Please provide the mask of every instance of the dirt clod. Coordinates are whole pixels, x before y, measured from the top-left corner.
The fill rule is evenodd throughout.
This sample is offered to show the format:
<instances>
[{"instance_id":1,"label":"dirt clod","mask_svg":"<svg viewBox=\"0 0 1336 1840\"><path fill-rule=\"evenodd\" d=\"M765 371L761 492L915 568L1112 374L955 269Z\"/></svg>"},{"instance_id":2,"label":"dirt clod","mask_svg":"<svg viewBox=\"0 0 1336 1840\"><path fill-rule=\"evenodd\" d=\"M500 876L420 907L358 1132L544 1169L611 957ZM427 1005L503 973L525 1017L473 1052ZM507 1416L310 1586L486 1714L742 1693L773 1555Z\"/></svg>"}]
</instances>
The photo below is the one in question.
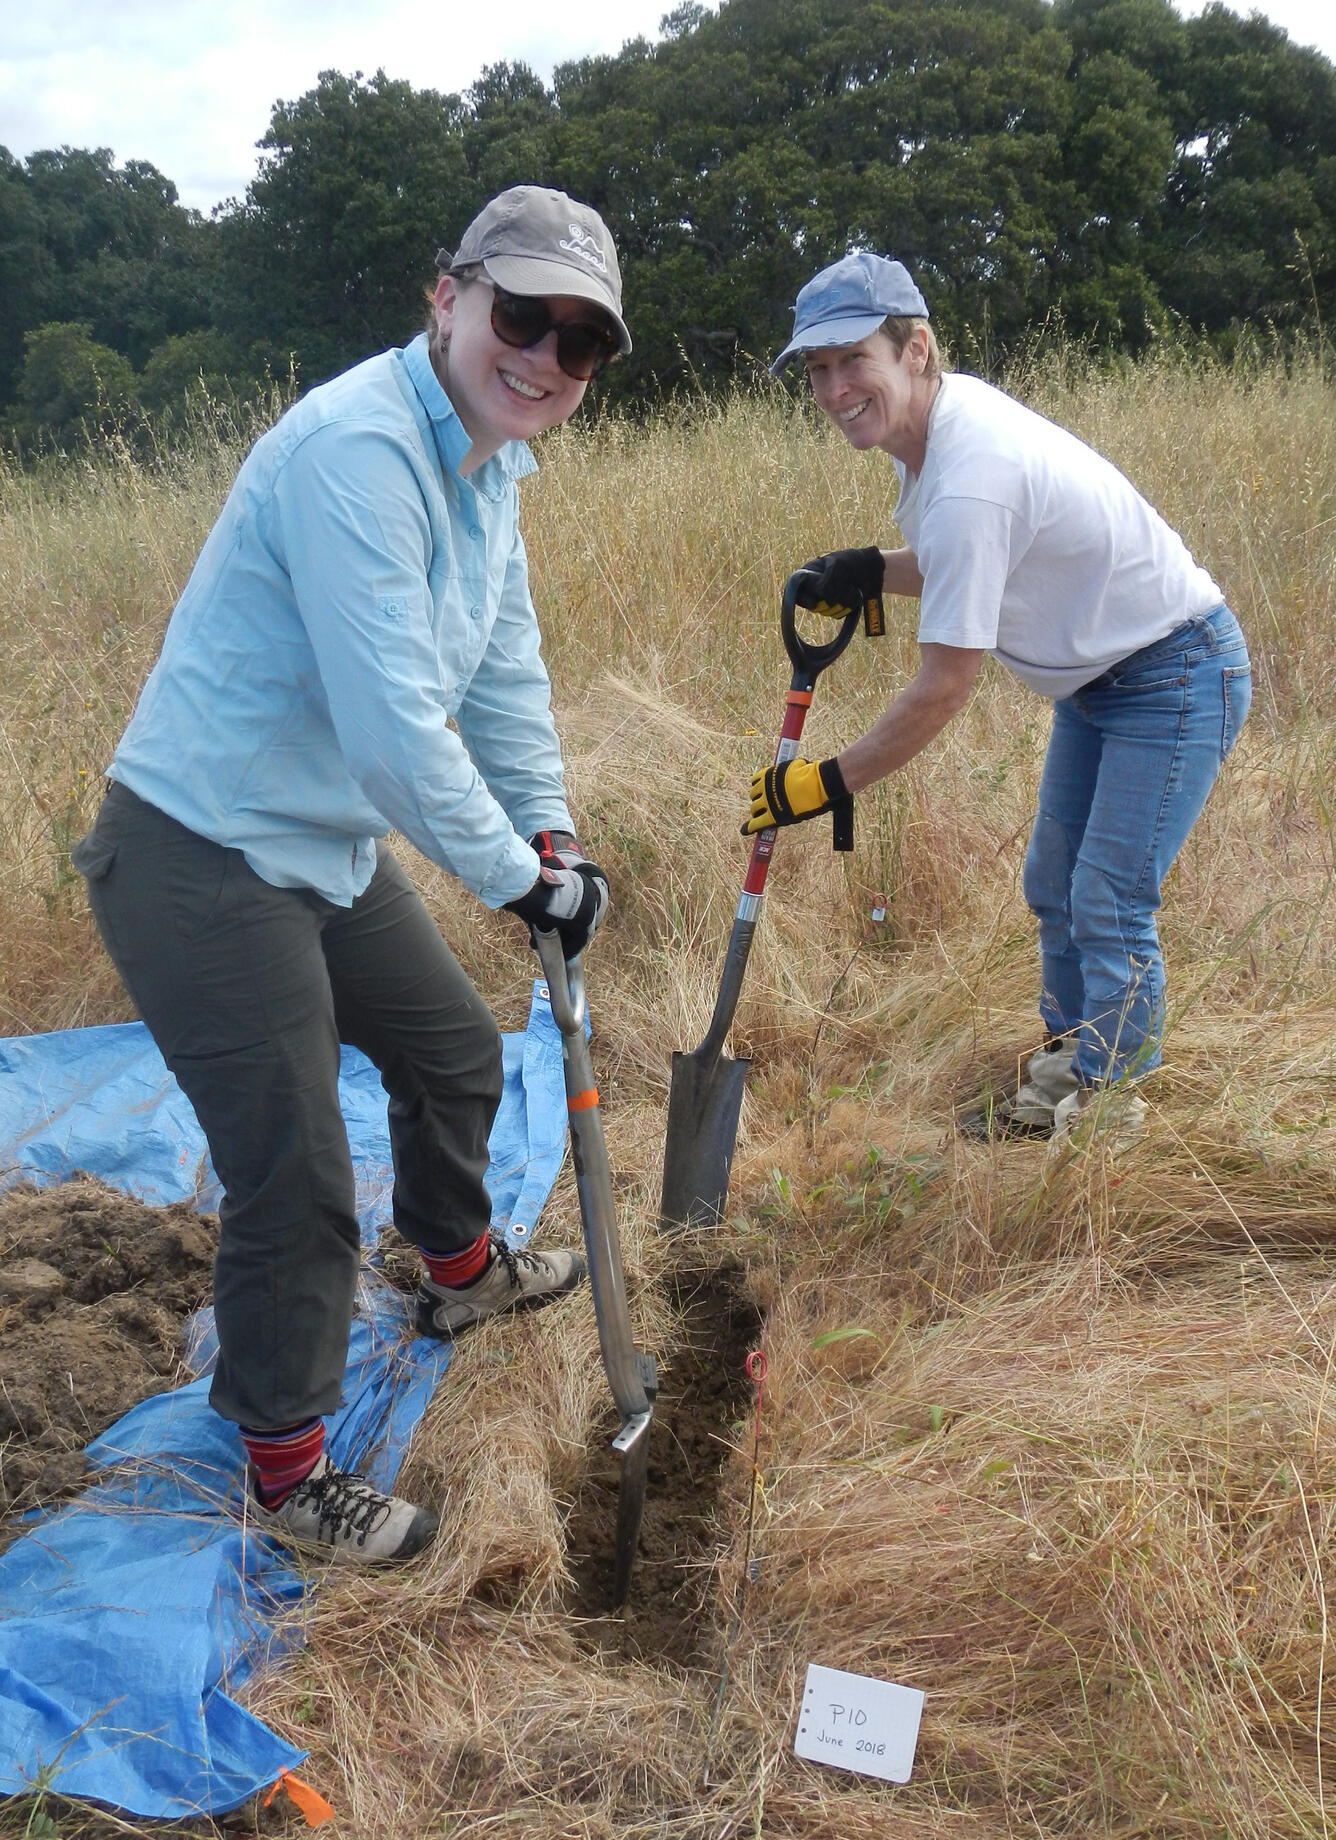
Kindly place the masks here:
<instances>
[{"instance_id":1,"label":"dirt clod","mask_svg":"<svg viewBox=\"0 0 1336 1840\"><path fill-rule=\"evenodd\" d=\"M0 1545L14 1534L12 1516L38 1504L49 1505L78 1492L87 1477L82 1447L141 1399L177 1379L181 1325L208 1297L217 1231L216 1217L198 1214L186 1202L151 1208L84 1174L49 1188L15 1187L0 1198Z\"/></svg>"}]
</instances>

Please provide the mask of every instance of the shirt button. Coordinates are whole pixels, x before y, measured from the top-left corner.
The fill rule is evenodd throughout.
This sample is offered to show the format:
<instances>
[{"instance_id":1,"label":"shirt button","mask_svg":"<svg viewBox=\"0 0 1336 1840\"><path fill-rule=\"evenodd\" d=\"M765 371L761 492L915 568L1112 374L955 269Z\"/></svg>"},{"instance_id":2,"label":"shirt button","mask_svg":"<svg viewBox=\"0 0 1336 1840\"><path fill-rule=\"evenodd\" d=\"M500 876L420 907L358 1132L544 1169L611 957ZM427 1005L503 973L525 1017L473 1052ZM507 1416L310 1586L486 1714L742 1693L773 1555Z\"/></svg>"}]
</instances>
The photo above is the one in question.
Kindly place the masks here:
<instances>
[{"instance_id":1,"label":"shirt button","mask_svg":"<svg viewBox=\"0 0 1336 1840\"><path fill-rule=\"evenodd\" d=\"M482 532L481 527L475 524L470 527L469 534L470 538L476 541L482 538Z\"/></svg>"},{"instance_id":2,"label":"shirt button","mask_svg":"<svg viewBox=\"0 0 1336 1840\"><path fill-rule=\"evenodd\" d=\"M475 604L470 607L470 616L474 621L479 620L482 616L483 609L480 604Z\"/></svg>"}]
</instances>

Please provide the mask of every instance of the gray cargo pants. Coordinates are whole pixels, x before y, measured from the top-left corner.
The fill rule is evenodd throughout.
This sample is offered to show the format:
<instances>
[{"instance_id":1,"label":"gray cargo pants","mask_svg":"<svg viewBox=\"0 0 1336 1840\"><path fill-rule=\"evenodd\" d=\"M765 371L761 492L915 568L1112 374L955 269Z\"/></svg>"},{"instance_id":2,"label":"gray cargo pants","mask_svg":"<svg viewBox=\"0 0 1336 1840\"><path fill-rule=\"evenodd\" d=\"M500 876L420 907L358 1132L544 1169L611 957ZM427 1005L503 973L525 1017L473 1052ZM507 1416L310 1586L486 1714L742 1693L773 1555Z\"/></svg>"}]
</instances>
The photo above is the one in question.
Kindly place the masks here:
<instances>
[{"instance_id":1,"label":"gray cargo pants","mask_svg":"<svg viewBox=\"0 0 1336 1840\"><path fill-rule=\"evenodd\" d=\"M279 889L255 875L239 850L220 848L113 783L92 830L73 851L103 941L154 1040L198 1115L224 1194L213 1291L220 1353L210 1397L220 1415L260 1431L332 1413L339 1403L360 1257L353 1174L338 1092L340 1042L358 1046L378 1068L389 1099L396 1227L409 1241L445 1255L470 1245L489 1226L488 1136L502 1090L501 1042L493 1016L458 964L394 856L381 845L373 881L350 908L340 908L309 889Z\"/></svg>"}]
</instances>

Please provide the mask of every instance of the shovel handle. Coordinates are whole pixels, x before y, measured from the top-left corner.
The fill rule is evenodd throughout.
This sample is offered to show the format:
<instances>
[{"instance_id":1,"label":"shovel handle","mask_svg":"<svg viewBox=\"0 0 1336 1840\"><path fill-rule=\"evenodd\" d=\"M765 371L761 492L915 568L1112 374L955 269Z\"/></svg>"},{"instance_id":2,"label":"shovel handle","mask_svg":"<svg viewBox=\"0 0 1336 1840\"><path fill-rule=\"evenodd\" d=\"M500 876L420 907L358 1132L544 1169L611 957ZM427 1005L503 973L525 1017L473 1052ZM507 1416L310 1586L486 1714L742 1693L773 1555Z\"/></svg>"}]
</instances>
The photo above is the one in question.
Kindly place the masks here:
<instances>
[{"instance_id":1,"label":"shovel handle","mask_svg":"<svg viewBox=\"0 0 1336 1840\"><path fill-rule=\"evenodd\" d=\"M556 930L534 929L534 943L548 988L549 1002L559 1030L564 1038L571 1035L583 1036L587 1005L583 963L583 953L570 960L565 959Z\"/></svg>"},{"instance_id":2,"label":"shovel handle","mask_svg":"<svg viewBox=\"0 0 1336 1840\"><path fill-rule=\"evenodd\" d=\"M793 669L774 764L779 765L795 756L817 678L848 647L861 621L861 605L846 615L833 639L819 646L806 640L796 631L797 589L810 572L800 570L790 574L784 586L781 610L781 632ZM708 1065L722 1053L739 998L778 829L772 825L755 836L722 971L720 987L711 1021L696 1056Z\"/></svg>"},{"instance_id":3,"label":"shovel handle","mask_svg":"<svg viewBox=\"0 0 1336 1840\"><path fill-rule=\"evenodd\" d=\"M786 650L794 669L793 687L811 691L819 674L838 658L851 642L862 617L862 603L850 609L834 638L820 646L804 639L796 630L797 590L804 579L812 579L810 570L796 570L788 577L783 592L781 607L781 630Z\"/></svg>"},{"instance_id":4,"label":"shovel handle","mask_svg":"<svg viewBox=\"0 0 1336 1840\"><path fill-rule=\"evenodd\" d=\"M818 676L848 647L862 618L861 605L847 613L834 637L821 646L804 639L796 630L797 589L810 572L801 570L793 572L785 582L781 610L781 632L794 669L786 699L785 714L774 762L777 766L795 755ZM777 834L776 826L756 834L738 910L738 919L756 919Z\"/></svg>"},{"instance_id":5,"label":"shovel handle","mask_svg":"<svg viewBox=\"0 0 1336 1840\"><path fill-rule=\"evenodd\" d=\"M612 1393L627 1433L629 1420L647 1418L652 1408L633 1342L606 1144L584 1027L587 1007L582 954L566 961L557 931L534 928L533 939L545 978L554 1019L561 1033L571 1142L601 1355Z\"/></svg>"}]
</instances>

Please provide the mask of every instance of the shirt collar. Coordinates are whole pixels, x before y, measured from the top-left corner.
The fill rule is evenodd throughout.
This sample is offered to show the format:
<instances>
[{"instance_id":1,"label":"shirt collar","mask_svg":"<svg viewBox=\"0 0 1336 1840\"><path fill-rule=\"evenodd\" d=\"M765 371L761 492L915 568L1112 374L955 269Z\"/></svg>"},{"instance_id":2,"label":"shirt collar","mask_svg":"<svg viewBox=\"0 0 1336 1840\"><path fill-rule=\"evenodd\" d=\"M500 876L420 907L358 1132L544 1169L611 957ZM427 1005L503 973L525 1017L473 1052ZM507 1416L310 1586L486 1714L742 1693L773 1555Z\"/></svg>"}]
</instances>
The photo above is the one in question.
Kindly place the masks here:
<instances>
[{"instance_id":1,"label":"shirt collar","mask_svg":"<svg viewBox=\"0 0 1336 1840\"><path fill-rule=\"evenodd\" d=\"M424 331L403 350L404 365L429 420L443 468L455 475L459 465L470 447L470 439L435 372L430 360L428 336ZM510 483L537 470L536 463L526 443L515 439L506 443L466 480L484 498L496 499Z\"/></svg>"}]
</instances>

